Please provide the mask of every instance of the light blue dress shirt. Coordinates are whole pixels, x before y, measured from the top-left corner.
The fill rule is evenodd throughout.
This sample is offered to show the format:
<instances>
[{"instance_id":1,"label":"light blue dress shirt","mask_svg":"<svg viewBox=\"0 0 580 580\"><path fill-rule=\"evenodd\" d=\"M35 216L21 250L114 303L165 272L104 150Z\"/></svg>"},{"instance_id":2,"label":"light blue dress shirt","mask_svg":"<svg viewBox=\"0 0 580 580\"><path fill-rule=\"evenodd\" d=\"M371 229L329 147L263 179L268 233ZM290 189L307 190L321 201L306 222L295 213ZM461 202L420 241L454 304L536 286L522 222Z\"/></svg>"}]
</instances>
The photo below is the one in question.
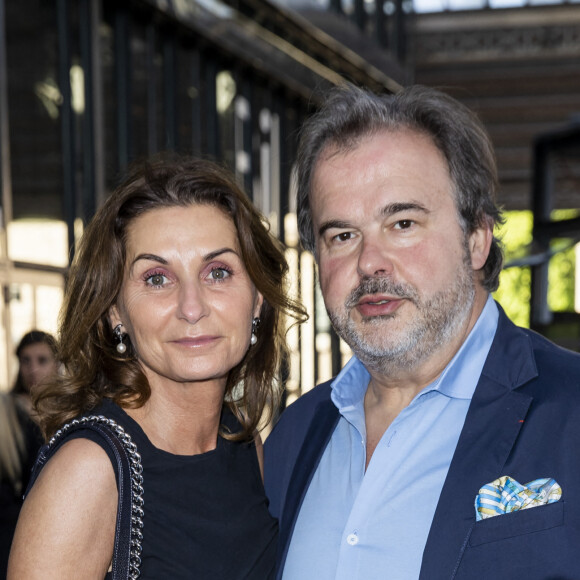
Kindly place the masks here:
<instances>
[{"instance_id":1,"label":"light blue dress shirt","mask_svg":"<svg viewBox=\"0 0 580 580\"><path fill-rule=\"evenodd\" d=\"M376 448L366 471L366 433L363 402L370 376L358 359L352 358L332 384L332 399L341 416L310 485L296 523L284 569L283 580L414 580L418 578L424 549L441 490L474 392L496 331L498 319L498 308L490 297L468 338L437 380L423 389L389 426Z\"/></svg>"}]
</instances>

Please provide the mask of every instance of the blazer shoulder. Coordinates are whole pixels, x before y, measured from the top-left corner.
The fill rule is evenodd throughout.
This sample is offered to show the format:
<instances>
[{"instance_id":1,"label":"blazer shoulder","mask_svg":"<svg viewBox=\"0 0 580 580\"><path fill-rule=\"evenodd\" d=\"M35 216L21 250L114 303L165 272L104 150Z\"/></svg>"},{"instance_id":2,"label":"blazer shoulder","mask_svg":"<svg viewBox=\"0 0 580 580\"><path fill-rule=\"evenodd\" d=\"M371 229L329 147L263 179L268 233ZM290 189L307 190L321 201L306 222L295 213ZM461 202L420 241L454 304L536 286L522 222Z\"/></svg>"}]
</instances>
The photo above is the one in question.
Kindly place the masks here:
<instances>
[{"instance_id":1,"label":"blazer shoulder","mask_svg":"<svg viewBox=\"0 0 580 580\"><path fill-rule=\"evenodd\" d=\"M555 361L576 367L580 365L580 353L571 350L556 344L547 338L529 329L520 329L529 336L534 352L544 357L548 361Z\"/></svg>"},{"instance_id":2,"label":"blazer shoulder","mask_svg":"<svg viewBox=\"0 0 580 580\"><path fill-rule=\"evenodd\" d=\"M494 343L497 343L501 350L504 351L506 346L515 343L519 349L526 348L526 342L534 355L540 355L542 358L542 362L560 362L572 366L576 366L580 365L580 353L570 350L558 345L546 337L533 330L521 327L514 324L505 313L501 306L498 303L499 315L498 327Z\"/></svg>"},{"instance_id":3,"label":"blazer shoulder","mask_svg":"<svg viewBox=\"0 0 580 580\"><path fill-rule=\"evenodd\" d=\"M548 382L554 382L560 378L574 378L577 385L580 384L580 353L568 349L556 344L547 338L531 330L527 329L519 328L519 331L525 335L529 341L538 372L539 378Z\"/></svg>"},{"instance_id":4,"label":"blazer shoulder","mask_svg":"<svg viewBox=\"0 0 580 580\"><path fill-rule=\"evenodd\" d=\"M331 402L330 396L331 392L330 385L332 381L328 381L313 388L313 389L302 395L282 412L267 440L271 446L275 443L289 443L288 435L291 435L291 441L299 441L305 434L315 416L317 416L322 408L327 407L323 404Z\"/></svg>"},{"instance_id":5,"label":"blazer shoulder","mask_svg":"<svg viewBox=\"0 0 580 580\"><path fill-rule=\"evenodd\" d=\"M295 415L304 415L304 413L313 412L320 403L330 400L331 394L331 387L332 379L316 386L302 395L290 405L286 409L282 414L280 420L284 419L288 420Z\"/></svg>"},{"instance_id":6,"label":"blazer shoulder","mask_svg":"<svg viewBox=\"0 0 580 580\"><path fill-rule=\"evenodd\" d=\"M499 383L511 388L517 388L525 385L536 384L545 385L565 381L572 384L573 388L579 386L580 370L580 354L564 348L558 345L534 331L517 326L506 316L503 310L499 306L500 314L497 331L482 373Z\"/></svg>"},{"instance_id":7,"label":"blazer shoulder","mask_svg":"<svg viewBox=\"0 0 580 580\"><path fill-rule=\"evenodd\" d=\"M296 463L300 461L302 450L311 426L321 418L320 412L330 416L334 407L330 399L330 382L319 385L305 394L283 411L272 431L267 437L264 444L264 483L270 503L270 511L274 517L280 518L285 502L286 492L289 486ZM312 445L317 446L317 442L312 441Z\"/></svg>"}]
</instances>

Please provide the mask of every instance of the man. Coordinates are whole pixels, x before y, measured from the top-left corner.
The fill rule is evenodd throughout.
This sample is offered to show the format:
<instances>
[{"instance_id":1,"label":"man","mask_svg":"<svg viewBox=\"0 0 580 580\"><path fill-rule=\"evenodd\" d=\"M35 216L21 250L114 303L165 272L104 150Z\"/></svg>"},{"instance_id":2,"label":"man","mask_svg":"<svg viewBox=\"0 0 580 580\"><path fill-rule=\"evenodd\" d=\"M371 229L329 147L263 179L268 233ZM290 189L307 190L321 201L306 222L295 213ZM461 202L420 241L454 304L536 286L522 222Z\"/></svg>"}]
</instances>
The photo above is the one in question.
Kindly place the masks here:
<instances>
[{"instance_id":1,"label":"man","mask_svg":"<svg viewBox=\"0 0 580 580\"><path fill-rule=\"evenodd\" d=\"M273 514L280 519L279 577L285 580L464 579L580 579L580 512L580 357L512 324L489 294L497 288L503 253L492 231L502 218L495 202L497 175L491 143L475 114L440 91L411 86L395 95L378 96L350 85L334 90L303 128L298 159L298 220L302 244L315 254L325 305L337 333L349 344L355 355L335 379L315 388L286 410L266 442L265 482Z\"/></svg>"}]
</instances>

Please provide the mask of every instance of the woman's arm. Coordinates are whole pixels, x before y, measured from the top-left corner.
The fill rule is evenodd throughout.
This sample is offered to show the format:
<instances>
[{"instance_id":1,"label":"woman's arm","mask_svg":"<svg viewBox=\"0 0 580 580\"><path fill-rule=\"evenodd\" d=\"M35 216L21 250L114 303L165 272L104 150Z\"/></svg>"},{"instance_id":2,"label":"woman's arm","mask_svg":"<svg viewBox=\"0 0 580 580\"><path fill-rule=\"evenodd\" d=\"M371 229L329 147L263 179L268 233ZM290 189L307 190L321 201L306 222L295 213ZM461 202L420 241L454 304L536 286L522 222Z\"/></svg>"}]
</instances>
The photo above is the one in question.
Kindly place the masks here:
<instances>
[{"instance_id":1,"label":"woman's arm","mask_svg":"<svg viewBox=\"0 0 580 580\"><path fill-rule=\"evenodd\" d=\"M24 503L13 540L8 569L8 580L60 580L103 579L111 563L113 551L118 495L113 467L107 453L97 444L86 439L75 439L64 444L49 461L43 469Z\"/></svg>"}]
</instances>

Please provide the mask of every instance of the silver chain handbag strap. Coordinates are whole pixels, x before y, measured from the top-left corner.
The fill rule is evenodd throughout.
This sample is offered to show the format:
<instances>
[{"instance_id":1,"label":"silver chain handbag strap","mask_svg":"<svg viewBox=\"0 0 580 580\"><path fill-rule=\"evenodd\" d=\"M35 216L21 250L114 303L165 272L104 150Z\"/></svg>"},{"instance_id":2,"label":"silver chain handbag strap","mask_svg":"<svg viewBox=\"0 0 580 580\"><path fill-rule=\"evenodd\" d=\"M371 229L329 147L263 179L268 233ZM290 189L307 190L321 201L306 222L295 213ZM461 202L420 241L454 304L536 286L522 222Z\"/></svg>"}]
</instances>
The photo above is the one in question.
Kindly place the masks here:
<instances>
[{"instance_id":1,"label":"silver chain handbag strap","mask_svg":"<svg viewBox=\"0 0 580 580\"><path fill-rule=\"evenodd\" d=\"M67 435L69 431L92 425L99 425L108 427L122 445L127 455L130 464L131 496L131 509L130 550L128 574L129 579L136 580L140 574L143 533L142 534L144 512L143 487L143 471L141 457L137 450L137 446L132 440L130 435L119 425L113 420L101 415L92 415L74 419L60 428L48 442L45 454ZM122 500L120 491L119 496L120 507Z\"/></svg>"}]
</instances>

